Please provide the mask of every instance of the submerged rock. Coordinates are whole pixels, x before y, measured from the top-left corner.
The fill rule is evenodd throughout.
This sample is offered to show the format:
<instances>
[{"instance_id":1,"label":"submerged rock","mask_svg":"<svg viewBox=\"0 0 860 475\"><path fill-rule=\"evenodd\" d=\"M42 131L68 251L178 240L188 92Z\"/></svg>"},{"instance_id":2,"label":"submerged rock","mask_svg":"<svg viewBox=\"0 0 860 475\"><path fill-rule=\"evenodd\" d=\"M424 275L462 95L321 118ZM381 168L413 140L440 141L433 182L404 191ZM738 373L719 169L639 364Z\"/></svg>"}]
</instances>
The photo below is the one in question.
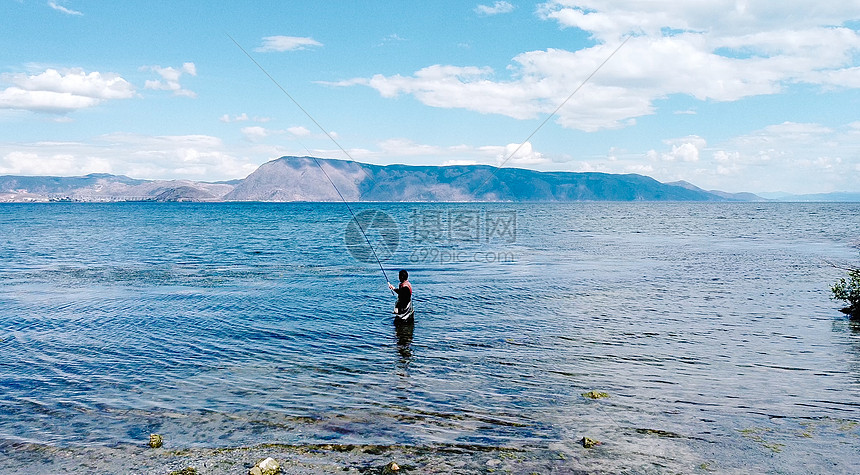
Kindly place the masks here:
<instances>
[{"instance_id":1,"label":"submerged rock","mask_svg":"<svg viewBox=\"0 0 860 475\"><path fill-rule=\"evenodd\" d=\"M169 475L198 475L198 473L194 467L187 467L183 469L170 472Z\"/></svg>"},{"instance_id":2,"label":"submerged rock","mask_svg":"<svg viewBox=\"0 0 860 475\"><path fill-rule=\"evenodd\" d=\"M588 398L593 399L597 399L606 398L610 397L608 393L604 392L600 392L592 390L593 391L585 392L587 393L582 393L582 396Z\"/></svg>"},{"instance_id":3,"label":"submerged rock","mask_svg":"<svg viewBox=\"0 0 860 475\"><path fill-rule=\"evenodd\" d=\"M578 442L585 448L589 449L601 444L601 442L595 439L592 439L588 437L584 437Z\"/></svg>"},{"instance_id":4,"label":"submerged rock","mask_svg":"<svg viewBox=\"0 0 860 475\"><path fill-rule=\"evenodd\" d=\"M149 442L149 446L152 448L158 448L162 447L163 443L163 440L161 435L155 434L150 434Z\"/></svg>"},{"instance_id":5,"label":"submerged rock","mask_svg":"<svg viewBox=\"0 0 860 475\"><path fill-rule=\"evenodd\" d=\"M638 433L650 435L655 435L659 437L670 438L685 438L685 436L678 434L673 432L655 429L638 428L634 430Z\"/></svg>"},{"instance_id":6,"label":"submerged rock","mask_svg":"<svg viewBox=\"0 0 860 475\"><path fill-rule=\"evenodd\" d=\"M400 469L399 465L393 461L391 461L385 466L383 470L383 474L388 475L393 474L399 471Z\"/></svg>"},{"instance_id":7,"label":"submerged rock","mask_svg":"<svg viewBox=\"0 0 860 475\"><path fill-rule=\"evenodd\" d=\"M274 475L280 473L280 465L274 458L269 457L259 461L249 472L249 475Z\"/></svg>"}]
</instances>

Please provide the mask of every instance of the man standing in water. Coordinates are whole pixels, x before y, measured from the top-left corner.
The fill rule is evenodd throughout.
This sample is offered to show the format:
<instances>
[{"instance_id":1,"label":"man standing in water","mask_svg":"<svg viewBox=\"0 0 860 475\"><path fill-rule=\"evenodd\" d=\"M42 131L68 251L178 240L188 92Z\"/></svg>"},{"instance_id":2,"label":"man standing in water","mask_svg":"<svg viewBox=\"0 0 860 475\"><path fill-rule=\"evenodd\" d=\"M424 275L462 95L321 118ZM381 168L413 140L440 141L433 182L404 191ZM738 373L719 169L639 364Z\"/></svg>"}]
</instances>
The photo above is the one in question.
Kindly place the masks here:
<instances>
[{"instance_id":1,"label":"man standing in water","mask_svg":"<svg viewBox=\"0 0 860 475\"><path fill-rule=\"evenodd\" d=\"M412 288L411 284L408 280L408 272L405 270L400 270L399 275L400 285L396 288L389 282L388 284L390 289L395 292L398 296L394 311L400 318L407 319L412 316L412 307L411 303L412 293Z\"/></svg>"}]
</instances>

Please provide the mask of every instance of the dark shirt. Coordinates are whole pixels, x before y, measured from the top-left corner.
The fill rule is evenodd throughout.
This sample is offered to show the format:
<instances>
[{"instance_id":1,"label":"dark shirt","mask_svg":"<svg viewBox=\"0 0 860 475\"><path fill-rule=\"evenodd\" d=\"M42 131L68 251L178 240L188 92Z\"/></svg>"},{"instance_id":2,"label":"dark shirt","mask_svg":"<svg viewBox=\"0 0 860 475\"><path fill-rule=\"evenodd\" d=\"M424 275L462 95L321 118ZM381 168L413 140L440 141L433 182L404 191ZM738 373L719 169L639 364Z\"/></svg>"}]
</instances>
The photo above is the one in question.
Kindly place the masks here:
<instances>
[{"instance_id":1,"label":"dark shirt","mask_svg":"<svg viewBox=\"0 0 860 475\"><path fill-rule=\"evenodd\" d=\"M398 288L394 289L398 296L396 307L401 312L406 309L411 301L412 294L412 290L411 285L408 280L400 283Z\"/></svg>"}]
</instances>

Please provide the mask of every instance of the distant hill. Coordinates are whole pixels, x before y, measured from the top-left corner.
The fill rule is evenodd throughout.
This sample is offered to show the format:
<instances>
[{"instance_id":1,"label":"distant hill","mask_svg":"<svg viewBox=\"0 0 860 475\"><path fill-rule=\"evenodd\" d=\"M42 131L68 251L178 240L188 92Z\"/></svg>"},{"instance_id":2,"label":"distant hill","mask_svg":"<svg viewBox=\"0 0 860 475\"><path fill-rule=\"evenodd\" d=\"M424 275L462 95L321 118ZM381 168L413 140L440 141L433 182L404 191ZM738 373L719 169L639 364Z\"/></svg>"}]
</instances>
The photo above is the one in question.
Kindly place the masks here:
<instances>
[{"instance_id":1,"label":"distant hill","mask_svg":"<svg viewBox=\"0 0 860 475\"><path fill-rule=\"evenodd\" d=\"M768 201L768 199L749 192L735 193L731 193L714 190L710 190L706 193L711 193L722 197L730 201ZM702 191L706 191L686 181L680 181L665 183L668 185L672 185L681 187L692 190Z\"/></svg>"},{"instance_id":2,"label":"distant hill","mask_svg":"<svg viewBox=\"0 0 860 475\"><path fill-rule=\"evenodd\" d=\"M545 172L513 168L500 169L483 165L439 166L373 165L334 159L317 159L347 201L378 201L727 201L731 199L699 189L693 189L661 183L649 177L633 174ZM335 201L341 199L312 158L287 156L263 164L225 196L224 200L247 201Z\"/></svg>"},{"instance_id":3,"label":"distant hill","mask_svg":"<svg viewBox=\"0 0 860 475\"><path fill-rule=\"evenodd\" d=\"M499 168L483 165L439 166L373 165L334 159L318 159L325 172L309 157L285 156L264 164L244 179L213 183L207 183L184 180L141 180L106 174L93 174L80 177L36 177L0 176L0 201L232 201L340 201L338 190L347 201L393 201L397 202L436 201L503 201L526 202L609 201L763 201L761 197L748 193L734 194L704 190L686 182L662 183L649 177L635 174L544 172L514 168ZM329 184L329 177L337 186L338 192Z\"/></svg>"},{"instance_id":4,"label":"distant hill","mask_svg":"<svg viewBox=\"0 0 860 475\"><path fill-rule=\"evenodd\" d=\"M759 193L761 195L774 200L789 202L860 202L860 193L856 192L840 192L809 194L794 194L778 192L776 193Z\"/></svg>"},{"instance_id":5,"label":"distant hill","mask_svg":"<svg viewBox=\"0 0 860 475\"><path fill-rule=\"evenodd\" d=\"M25 190L30 193L51 195L71 193L79 189L97 186L101 183L107 182L132 186L147 182L143 180L137 180L122 176L106 174L90 174L85 176L75 177L54 177L32 176L0 176L0 192L13 192L17 190Z\"/></svg>"},{"instance_id":6,"label":"distant hill","mask_svg":"<svg viewBox=\"0 0 860 475\"><path fill-rule=\"evenodd\" d=\"M0 176L0 201L32 202L37 201L85 201L90 202L150 200L155 201L218 201L235 186L224 183L203 183L184 180L158 181L133 179L128 177L106 174L91 174L86 176L76 177Z\"/></svg>"}]
</instances>

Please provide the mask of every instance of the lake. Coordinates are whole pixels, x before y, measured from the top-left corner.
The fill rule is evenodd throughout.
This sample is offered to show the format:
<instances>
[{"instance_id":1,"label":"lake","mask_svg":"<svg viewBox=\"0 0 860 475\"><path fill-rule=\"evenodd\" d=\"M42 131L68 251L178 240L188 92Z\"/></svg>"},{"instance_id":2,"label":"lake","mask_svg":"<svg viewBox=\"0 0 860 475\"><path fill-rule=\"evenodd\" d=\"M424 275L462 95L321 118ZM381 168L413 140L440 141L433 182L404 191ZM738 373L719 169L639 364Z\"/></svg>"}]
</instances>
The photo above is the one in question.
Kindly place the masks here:
<instances>
[{"instance_id":1,"label":"lake","mask_svg":"<svg viewBox=\"0 0 860 475\"><path fill-rule=\"evenodd\" d=\"M619 473L860 473L860 323L847 320L829 298L829 286L845 273L824 263L860 261L860 203L509 203L479 204L355 203L360 231L343 203L60 203L0 205L0 472L23 466L30 472L89 471L66 453L80 453L93 466L110 462L119 450L146 446L150 433L160 433L171 448L194 450L281 444L292 447L374 445L416 454L416 473L505 469L518 473ZM415 326L395 329L391 315L394 299L361 231L365 231L389 279L396 280L398 269L408 269L415 292ZM592 450L581 447L583 436L603 442ZM594 389L610 396L594 400L581 395Z\"/></svg>"}]
</instances>

